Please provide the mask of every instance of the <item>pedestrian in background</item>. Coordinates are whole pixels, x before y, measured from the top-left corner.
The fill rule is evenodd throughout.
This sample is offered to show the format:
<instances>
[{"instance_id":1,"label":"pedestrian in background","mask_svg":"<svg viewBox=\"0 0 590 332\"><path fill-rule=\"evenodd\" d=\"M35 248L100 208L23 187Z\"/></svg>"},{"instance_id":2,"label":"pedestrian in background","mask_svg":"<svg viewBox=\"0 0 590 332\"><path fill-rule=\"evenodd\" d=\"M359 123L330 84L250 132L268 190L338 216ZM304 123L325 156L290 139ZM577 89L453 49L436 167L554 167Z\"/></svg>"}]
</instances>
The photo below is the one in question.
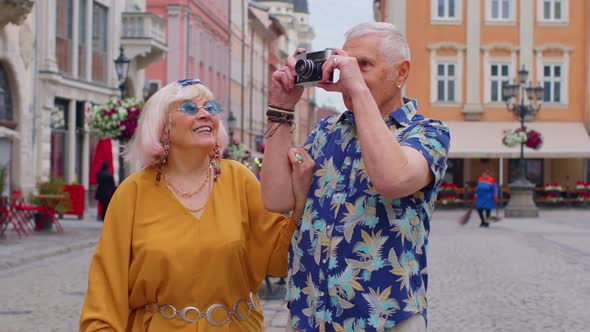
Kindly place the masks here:
<instances>
[{"instance_id":1,"label":"pedestrian in background","mask_svg":"<svg viewBox=\"0 0 590 332\"><path fill-rule=\"evenodd\" d=\"M101 215L99 216L99 220L104 220L105 215L111 199L114 193L116 188L115 181L113 175L109 170L110 165L108 161L104 160L102 164L100 170L96 173L97 183L97 188L95 194L95 199L98 200L101 206Z\"/></svg>"},{"instance_id":2,"label":"pedestrian in background","mask_svg":"<svg viewBox=\"0 0 590 332\"><path fill-rule=\"evenodd\" d=\"M303 218L291 244L286 300L289 305L291 317L287 330L318 331L426 331L428 270L426 256L430 223L437 195L445 173L450 139L448 127L442 121L427 118L418 113L418 101L403 96L402 92L410 73L410 51L404 35L390 23L372 22L356 25L345 34L346 40L342 49L333 49L321 67L322 81L317 87L340 93L348 110L342 114L326 117L315 126L304 146L316 164ZM269 88L268 129L262 174L262 190L265 206L277 213L293 209L294 200L291 194L292 181L289 159L291 132L296 114L294 109L303 92L303 88L295 85L296 65L301 75L310 62L297 62L295 57L308 50L298 49L296 54L288 58L286 65L273 73ZM325 83L335 69L339 70L339 82Z\"/></svg>"},{"instance_id":3,"label":"pedestrian in background","mask_svg":"<svg viewBox=\"0 0 590 332\"><path fill-rule=\"evenodd\" d=\"M477 209L481 222L479 227L489 227L489 221L491 214L491 210L496 209L496 204L498 200L498 188L493 177L492 177L490 169L485 169L479 178L475 190L475 208Z\"/></svg>"},{"instance_id":4,"label":"pedestrian in background","mask_svg":"<svg viewBox=\"0 0 590 332\"><path fill-rule=\"evenodd\" d=\"M289 195L296 197L292 217L268 212L262 204L259 182L250 170L235 160L221 160L221 152L228 140L218 115L221 110L212 93L198 79L187 79L171 83L158 91L147 101L141 114L138 127L129 147L129 158L146 167L125 179L115 192L105 219L102 233L90 266L88 288L81 314L80 331L144 331L263 331L263 313L257 294L264 277L286 275L289 242L300 218L310 183L313 163L302 148L290 154L293 186Z\"/></svg>"}]
</instances>

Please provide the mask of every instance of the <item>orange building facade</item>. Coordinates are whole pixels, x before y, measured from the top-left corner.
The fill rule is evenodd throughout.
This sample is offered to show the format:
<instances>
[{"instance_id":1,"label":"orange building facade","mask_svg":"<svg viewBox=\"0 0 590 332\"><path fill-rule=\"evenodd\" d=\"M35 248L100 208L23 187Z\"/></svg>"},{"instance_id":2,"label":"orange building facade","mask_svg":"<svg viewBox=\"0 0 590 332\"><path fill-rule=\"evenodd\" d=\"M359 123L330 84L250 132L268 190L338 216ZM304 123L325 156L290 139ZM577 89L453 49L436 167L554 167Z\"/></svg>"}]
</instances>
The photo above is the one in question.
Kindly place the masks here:
<instances>
[{"instance_id":1,"label":"orange building facade","mask_svg":"<svg viewBox=\"0 0 590 332\"><path fill-rule=\"evenodd\" d=\"M502 185L506 185L516 178L520 151L519 146L510 148L502 145L503 131L520 127L519 118L509 110L503 98L502 86L518 81L518 71L524 67L529 73L529 84L543 86L544 94L539 113L527 117L526 127L540 131L544 138L544 145L539 150L525 149L527 178L538 186L556 182L563 186L572 186L579 180L590 181L589 95L590 89L590 2L573 0L374 0L374 19L392 23L406 35L411 51L411 72L404 94L418 100L419 113L445 121L451 129L451 145L446 182L461 186L474 184L484 168L490 168Z\"/></svg>"}]
</instances>

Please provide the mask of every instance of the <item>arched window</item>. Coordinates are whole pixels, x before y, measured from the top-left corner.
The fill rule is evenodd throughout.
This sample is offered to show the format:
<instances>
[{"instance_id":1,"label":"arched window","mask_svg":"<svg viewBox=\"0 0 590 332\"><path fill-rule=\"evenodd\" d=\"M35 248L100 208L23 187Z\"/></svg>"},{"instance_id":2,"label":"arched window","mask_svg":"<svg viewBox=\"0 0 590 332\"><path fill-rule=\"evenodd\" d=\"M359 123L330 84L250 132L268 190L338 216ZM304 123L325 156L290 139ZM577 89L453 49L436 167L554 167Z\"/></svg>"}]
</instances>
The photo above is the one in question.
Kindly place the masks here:
<instances>
[{"instance_id":1,"label":"arched window","mask_svg":"<svg viewBox=\"0 0 590 332\"><path fill-rule=\"evenodd\" d=\"M0 124L6 125L6 122L11 123L13 122L12 99L11 92L8 79L7 74L3 66L0 64Z\"/></svg>"}]
</instances>

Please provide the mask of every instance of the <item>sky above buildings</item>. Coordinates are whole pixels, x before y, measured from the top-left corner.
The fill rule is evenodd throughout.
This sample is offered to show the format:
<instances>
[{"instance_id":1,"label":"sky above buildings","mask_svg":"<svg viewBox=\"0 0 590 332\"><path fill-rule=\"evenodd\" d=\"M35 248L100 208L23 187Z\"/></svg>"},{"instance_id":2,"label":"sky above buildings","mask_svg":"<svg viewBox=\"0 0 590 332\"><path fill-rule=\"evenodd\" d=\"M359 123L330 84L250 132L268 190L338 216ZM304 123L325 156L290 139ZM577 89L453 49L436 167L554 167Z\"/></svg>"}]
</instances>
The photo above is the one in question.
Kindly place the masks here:
<instances>
[{"instance_id":1,"label":"sky above buildings","mask_svg":"<svg viewBox=\"0 0 590 332\"><path fill-rule=\"evenodd\" d=\"M316 37L313 42L314 51L320 50L329 47L342 47L344 40L344 31L358 23L369 21L374 21L373 16L373 0L308 0L310 16L310 25L313 27ZM327 92L316 87L316 101L318 106L331 106L340 111L344 111L345 107L340 94L333 92Z\"/></svg>"}]
</instances>

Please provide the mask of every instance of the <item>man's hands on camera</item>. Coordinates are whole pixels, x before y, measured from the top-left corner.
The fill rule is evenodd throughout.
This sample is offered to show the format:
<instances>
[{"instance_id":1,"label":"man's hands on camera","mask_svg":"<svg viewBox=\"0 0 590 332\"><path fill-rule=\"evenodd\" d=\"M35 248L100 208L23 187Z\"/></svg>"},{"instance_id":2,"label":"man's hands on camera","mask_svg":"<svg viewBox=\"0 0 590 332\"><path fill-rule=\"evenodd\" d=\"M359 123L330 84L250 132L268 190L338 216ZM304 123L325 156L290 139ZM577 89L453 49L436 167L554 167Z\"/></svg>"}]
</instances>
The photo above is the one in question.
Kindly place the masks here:
<instances>
[{"instance_id":1,"label":"man's hands on camera","mask_svg":"<svg viewBox=\"0 0 590 332\"><path fill-rule=\"evenodd\" d=\"M325 62L322 67L323 72L322 81L325 82L329 80L330 75L335 69L339 69L339 81L332 83L319 83L317 86L327 91L339 92L345 95L351 96L358 92L363 91L368 89L361 72L357 59L353 57L348 56L345 51L337 48L333 48L335 54L329 57Z\"/></svg>"},{"instance_id":2,"label":"man's hands on camera","mask_svg":"<svg viewBox=\"0 0 590 332\"><path fill-rule=\"evenodd\" d=\"M302 48L298 48L293 55L288 57L285 65L274 71L271 78L269 103L276 106L289 109L294 109L296 104L300 99L303 93L304 88L295 86L295 78L296 74L294 69L296 61L295 56L300 53L304 53L308 51Z\"/></svg>"}]
</instances>

